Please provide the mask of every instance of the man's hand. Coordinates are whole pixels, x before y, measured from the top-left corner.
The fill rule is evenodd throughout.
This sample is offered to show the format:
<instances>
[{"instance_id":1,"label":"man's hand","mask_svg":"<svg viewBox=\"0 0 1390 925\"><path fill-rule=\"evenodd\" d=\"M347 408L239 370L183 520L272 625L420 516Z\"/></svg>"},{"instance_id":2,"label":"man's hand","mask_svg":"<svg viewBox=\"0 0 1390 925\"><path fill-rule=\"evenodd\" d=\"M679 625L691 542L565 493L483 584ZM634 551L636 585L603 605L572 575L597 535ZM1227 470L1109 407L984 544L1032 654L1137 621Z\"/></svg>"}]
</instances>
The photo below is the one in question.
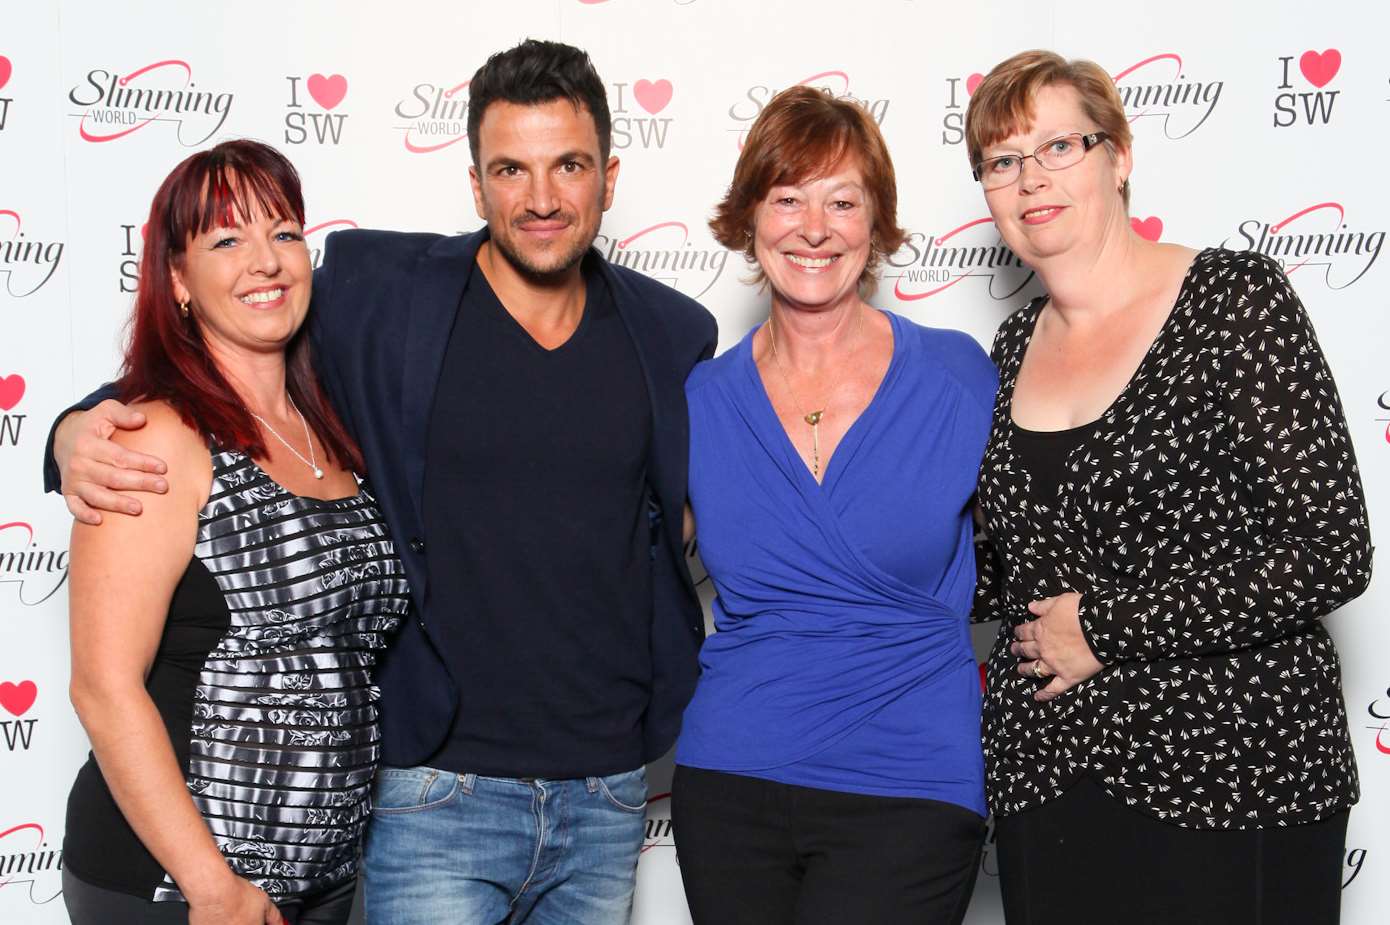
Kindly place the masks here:
<instances>
[{"instance_id":1,"label":"man's hand","mask_svg":"<svg viewBox=\"0 0 1390 925\"><path fill-rule=\"evenodd\" d=\"M110 438L119 430L135 430L145 425L145 416L110 398L86 412L69 414L59 425L54 438L54 456L61 475L61 490L70 512L79 522L95 525L102 522L101 510L138 516L143 508L137 499L121 493L129 491L166 492L168 487L163 475L167 468L163 460L126 449Z\"/></svg>"}]
</instances>

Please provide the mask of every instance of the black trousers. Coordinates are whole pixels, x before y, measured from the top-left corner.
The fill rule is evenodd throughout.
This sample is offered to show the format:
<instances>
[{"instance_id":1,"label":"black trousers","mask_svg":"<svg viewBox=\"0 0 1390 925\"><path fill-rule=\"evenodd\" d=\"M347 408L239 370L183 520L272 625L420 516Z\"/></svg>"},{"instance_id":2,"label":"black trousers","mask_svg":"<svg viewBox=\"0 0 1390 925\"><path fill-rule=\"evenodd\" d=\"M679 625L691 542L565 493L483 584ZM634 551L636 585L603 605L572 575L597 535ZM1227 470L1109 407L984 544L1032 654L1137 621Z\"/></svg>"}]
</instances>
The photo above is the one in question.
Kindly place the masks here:
<instances>
[{"instance_id":1,"label":"black trousers","mask_svg":"<svg viewBox=\"0 0 1390 925\"><path fill-rule=\"evenodd\" d=\"M677 766L673 783L672 820L685 891L694 925L957 925L963 920L978 872L985 820L966 808L934 800L869 796L787 785L752 777Z\"/></svg>"},{"instance_id":2,"label":"black trousers","mask_svg":"<svg viewBox=\"0 0 1390 925\"><path fill-rule=\"evenodd\" d=\"M1107 795L1098 783L1083 777L1060 797L1034 809L996 820L997 857L1007 925L1259 925L1336 925L1339 916L1347 811L1311 824L1243 830L1186 829L1151 817Z\"/></svg>"},{"instance_id":3,"label":"black trousers","mask_svg":"<svg viewBox=\"0 0 1390 925\"><path fill-rule=\"evenodd\" d=\"M188 905L181 902L150 902L138 897L92 885L64 869L62 880L64 901L72 925L187 925L189 913ZM355 878L339 886L311 897L298 898L277 904L288 925L346 925L352 907L356 882Z\"/></svg>"}]
</instances>

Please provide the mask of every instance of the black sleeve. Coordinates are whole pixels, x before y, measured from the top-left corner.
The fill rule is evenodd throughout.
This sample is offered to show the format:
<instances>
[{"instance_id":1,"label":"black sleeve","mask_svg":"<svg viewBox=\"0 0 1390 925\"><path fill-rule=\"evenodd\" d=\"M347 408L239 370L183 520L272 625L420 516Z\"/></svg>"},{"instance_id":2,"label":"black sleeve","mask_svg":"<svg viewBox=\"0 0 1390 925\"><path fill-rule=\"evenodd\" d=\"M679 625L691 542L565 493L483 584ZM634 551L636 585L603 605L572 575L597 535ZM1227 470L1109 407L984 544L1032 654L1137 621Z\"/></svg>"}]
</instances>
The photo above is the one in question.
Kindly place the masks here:
<instances>
[{"instance_id":1,"label":"black sleeve","mask_svg":"<svg viewBox=\"0 0 1390 925\"><path fill-rule=\"evenodd\" d=\"M320 386L328 400L352 436L357 439L355 424L350 415L346 388L333 352L341 341L333 338L334 331L330 321L333 317L334 269L343 258L334 259L336 254L341 254L342 234L336 231L329 234L326 240L323 262L313 273L313 295L307 321L311 361ZM340 325L343 319L339 317L337 321Z\"/></svg>"},{"instance_id":2,"label":"black sleeve","mask_svg":"<svg viewBox=\"0 0 1390 925\"><path fill-rule=\"evenodd\" d=\"M61 488L61 477L53 454L55 434L58 426L69 413L87 411L104 400L118 397L115 383L106 383L87 396L58 414L50 428L46 442L43 466L44 492L58 492Z\"/></svg>"},{"instance_id":3,"label":"black sleeve","mask_svg":"<svg viewBox=\"0 0 1390 925\"><path fill-rule=\"evenodd\" d=\"M976 523L974 544L977 578L970 616L970 623L989 622L1002 619L1004 608L1004 580L1001 561L986 528ZM990 358L997 371L1003 361L1002 341L1008 323L1007 319L996 332L990 352Z\"/></svg>"},{"instance_id":4,"label":"black sleeve","mask_svg":"<svg viewBox=\"0 0 1390 925\"><path fill-rule=\"evenodd\" d=\"M1105 664L1226 652L1265 643L1292 633L1363 593L1370 579L1372 552L1364 494L1342 407L1331 373L1303 307L1277 263L1259 258L1234 281L1226 313L1232 336L1222 364L1223 405L1232 441L1232 459L1247 493L1254 539L1249 548L1233 558L1158 586L1083 594L1080 619L1097 658Z\"/></svg>"},{"instance_id":5,"label":"black sleeve","mask_svg":"<svg viewBox=\"0 0 1390 925\"><path fill-rule=\"evenodd\" d=\"M704 336L704 344L699 357L700 362L712 358L717 347L718 339L718 331L717 322L711 313L706 312L706 320Z\"/></svg>"}]
</instances>

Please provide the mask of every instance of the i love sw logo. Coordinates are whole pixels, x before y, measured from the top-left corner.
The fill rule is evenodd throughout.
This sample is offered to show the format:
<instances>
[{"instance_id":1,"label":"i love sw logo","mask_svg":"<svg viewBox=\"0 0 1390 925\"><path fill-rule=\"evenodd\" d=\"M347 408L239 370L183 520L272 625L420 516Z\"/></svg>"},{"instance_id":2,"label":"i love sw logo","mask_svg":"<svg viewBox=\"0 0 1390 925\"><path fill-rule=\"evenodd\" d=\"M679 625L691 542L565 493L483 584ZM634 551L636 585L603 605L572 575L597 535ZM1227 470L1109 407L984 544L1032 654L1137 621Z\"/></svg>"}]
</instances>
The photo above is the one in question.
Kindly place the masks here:
<instances>
[{"instance_id":1,"label":"i love sw logo","mask_svg":"<svg viewBox=\"0 0 1390 925\"><path fill-rule=\"evenodd\" d=\"M1298 55L1279 56L1281 79L1277 86L1274 101L1273 126L1281 128L1300 126L1326 125L1332 117L1334 107L1341 90L1328 89L1342 69L1343 60L1340 51L1334 47L1320 51L1310 49Z\"/></svg>"},{"instance_id":2,"label":"i love sw logo","mask_svg":"<svg viewBox=\"0 0 1390 925\"><path fill-rule=\"evenodd\" d=\"M37 718L25 718L37 700L38 688L33 680L23 680L16 682L8 681L0 682L0 738L9 752L19 750L26 751L31 747L33 731Z\"/></svg>"},{"instance_id":3,"label":"i love sw logo","mask_svg":"<svg viewBox=\"0 0 1390 925\"><path fill-rule=\"evenodd\" d=\"M11 77L13 70L12 61L7 57L0 54L0 92L3 92ZM0 97L0 132L4 131L8 117L10 104L14 101L8 97Z\"/></svg>"},{"instance_id":4,"label":"i love sw logo","mask_svg":"<svg viewBox=\"0 0 1390 925\"><path fill-rule=\"evenodd\" d=\"M25 379L17 373L8 375L0 374L0 447L17 445L26 415L10 413L18 406L26 391Z\"/></svg>"},{"instance_id":5,"label":"i love sw logo","mask_svg":"<svg viewBox=\"0 0 1390 925\"><path fill-rule=\"evenodd\" d=\"M673 118L669 115L659 116L671 103L676 90L671 81L663 78L654 80L642 78L632 82L612 82L609 86L613 148L620 150L636 147L644 149L661 149L665 147Z\"/></svg>"},{"instance_id":6,"label":"i love sw logo","mask_svg":"<svg viewBox=\"0 0 1390 925\"><path fill-rule=\"evenodd\" d=\"M343 74L312 73L306 78L298 76L285 76L289 86L289 99L286 110L284 140L286 144L299 145L310 143L321 145L338 145L342 143L344 126L349 114L335 111L344 101L348 93L348 80Z\"/></svg>"}]
</instances>

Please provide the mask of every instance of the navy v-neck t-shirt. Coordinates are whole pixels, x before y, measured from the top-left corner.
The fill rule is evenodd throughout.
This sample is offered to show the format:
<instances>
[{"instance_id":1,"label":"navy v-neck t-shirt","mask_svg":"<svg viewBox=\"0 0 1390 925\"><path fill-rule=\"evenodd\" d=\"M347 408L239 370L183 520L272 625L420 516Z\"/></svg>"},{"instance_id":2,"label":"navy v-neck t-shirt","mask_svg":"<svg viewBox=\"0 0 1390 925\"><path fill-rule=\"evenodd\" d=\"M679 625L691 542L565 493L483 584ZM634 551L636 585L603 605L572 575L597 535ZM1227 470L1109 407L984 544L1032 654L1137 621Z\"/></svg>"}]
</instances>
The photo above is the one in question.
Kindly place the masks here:
<instances>
[{"instance_id":1,"label":"navy v-neck t-shirt","mask_svg":"<svg viewBox=\"0 0 1390 925\"><path fill-rule=\"evenodd\" d=\"M450 737L428 764L445 770L494 776L566 778L607 775L642 765L641 722L652 684L650 637L652 602L646 464L651 436L651 406L638 355L599 270L586 264L586 303L581 321L569 340L551 351L540 346L502 305L480 270L473 272L453 325L430 419L423 500L432 610L445 618L437 634L460 695Z\"/></svg>"}]
</instances>

